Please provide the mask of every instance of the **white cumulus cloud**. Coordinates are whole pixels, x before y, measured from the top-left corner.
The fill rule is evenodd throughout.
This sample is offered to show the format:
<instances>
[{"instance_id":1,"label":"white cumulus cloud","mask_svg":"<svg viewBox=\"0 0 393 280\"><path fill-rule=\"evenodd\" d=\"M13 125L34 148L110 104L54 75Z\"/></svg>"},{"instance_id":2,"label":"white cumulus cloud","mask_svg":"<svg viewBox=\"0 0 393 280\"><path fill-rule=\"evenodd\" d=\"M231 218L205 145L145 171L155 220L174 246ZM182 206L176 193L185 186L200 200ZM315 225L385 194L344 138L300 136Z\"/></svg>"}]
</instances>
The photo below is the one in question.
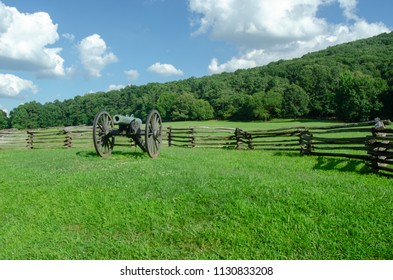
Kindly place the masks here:
<instances>
[{"instance_id":1,"label":"white cumulus cloud","mask_svg":"<svg viewBox=\"0 0 393 280\"><path fill-rule=\"evenodd\" d=\"M182 70L178 69L177 69L171 64L162 64L158 62L149 67L147 70L154 73L164 76L178 75L180 76L184 74Z\"/></svg>"},{"instance_id":2,"label":"white cumulus cloud","mask_svg":"<svg viewBox=\"0 0 393 280\"><path fill-rule=\"evenodd\" d=\"M228 61L220 64L217 58L213 58L209 66L210 73L219 73L225 71L233 71L240 68L248 68L263 65L279 59L287 59L297 57L312 51L320 50L329 46L377 35L381 33L391 31L382 23L370 23L356 15L357 0L219 0L215 1L205 0L189 0L189 7L194 16L194 23L197 27L192 35L196 36L208 33L212 39L233 43L239 50L239 55L232 58ZM347 21L340 24L329 23L326 19L318 17L318 11L325 6L334 4L338 3Z\"/></svg>"},{"instance_id":3,"label":"white cumulus cloud","mask_svg":"<svg viewBox=\"0 0 393 280\"><path fill-rule=\"evenodd\" d=\"M232 57L232 59L225 63L219 64L218 60L215 58L212 59L210 64L208 68L210 73L232 72L238 69L245 69L255 67L262 64L267 63L263 60L269 60L269 58L265 56L263 50L258 50L254 49L244 54L239 57Z\"/></svg>"},{"instance_id":4,"label":"white cumulus cloud","mask_svg":"<svg viewBox=\"0 0 393 280\"><path fill-rule=\"evenodd\" d=\"M221 0L217 1L203 0L190 0L190 8L195 14L199 16L199 27L195 34L199 34L210 32L214 39L233 42L237 45L257 48L268 47L280 43L286 43L295 40L310 38L322 32L326 27L327 23L322 19L315 17L318 10L318 6L324 1L320 0Z\"/></svg>"},{"instance_id":5,"label":"white cumulus cloud","mask_svg":"<svg viewBox=\"0 0 393 280\"><path fill-rule=\"evenodd\" d=\"M87 71L89 77L94 78L98 78L101 76L101 72L108 64L113 63L118 61L118 60L114 53L109 51L105 42L98 34L94 34L85 38L79 43L78 48L81 62L84 67Z\"/></svg>"},{"instance_id":6,"label":"white cumulus cloud","mask_svg":"<svg viewBox=\"0 0 393 280\"><path fill-rule=\"evenodd\" d=\"M340 6L343 10L344 16L349 19L358 20L359 18L356 14L356 9L358 2L358 0L338 0Z\"/></svg>"},{"instance_id":7,"label":"white cumulus cloud","mask_svg":"<svg viewBox=\"0 0 393 280\"><path fill-rule=\"evenodd\" d=\"M59 38L57 31L57 24L53 23L49 15L44 12L30 13L20 13L16 8L7 6L0 1L0 69L9 70L15 70L30 71L34 73L38 76L52 77L65 76L65 71L63 65L65 60L60 56L61 48L49 48L48 45L54 44Z\"/></svg>"},{"instance_id":8,"label":"white cumulus cloud","mask_svg":"<svg viewBox=\"0 0 393 280\"><path fill-rule=\"evenodd\" d=\"M6 113L7 117L10 117L10 113L9 110L0 104L0 110L4 111Z\"/></svg>"},{"instance_id":9,"label":"white cumulus cloud","mask_svg":"<svg viewBox=\"0 0 393 280\"><path fill-rule=\"evenodd\" d=\"M137 80L139 76L139 72L137 70L131 69L130 70L124 71L125 75L126 75L127 79L132 80Z\"/></svg>"},{"instance_id":10,"label":"white cumulus cloud","mask_svg":"<svg viewBox=\"0 0 393 280\"><path fill-rule=\"evenodd\" d=\"M126 87L125 85L116 85L112 84L111 86L110 84L107 90L108 91L118 90L122 89Z\"/></svg>"},{"instance_id":11,"label":"white cumulus cloud","mask_svg":"<svg viewBox=\"0 0 393 280\"><path fill-rule=\"evenodd\" d=\"M22 79L19 77L14 75L8 74L0 74L0 97L7 97L14 98L18 96L22 91L32 91L30 92L36 93L38 90L37 86L31 81Z\"/></svg>"}]
</instances>

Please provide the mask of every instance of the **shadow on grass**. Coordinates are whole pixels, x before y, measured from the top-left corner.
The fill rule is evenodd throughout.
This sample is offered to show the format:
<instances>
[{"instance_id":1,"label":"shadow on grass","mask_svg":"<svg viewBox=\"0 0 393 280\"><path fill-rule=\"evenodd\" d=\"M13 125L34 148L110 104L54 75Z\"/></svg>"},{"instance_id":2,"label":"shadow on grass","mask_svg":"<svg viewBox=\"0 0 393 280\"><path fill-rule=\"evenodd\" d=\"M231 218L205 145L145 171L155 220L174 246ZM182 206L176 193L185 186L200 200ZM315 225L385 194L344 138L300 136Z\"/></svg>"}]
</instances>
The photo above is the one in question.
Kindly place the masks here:
<instances>
[{"instance_id":1,"label":"shadow on grass","mask_svg":"<svg viewBox=\"0 0 393 280\"><path fill-rule=\"evenodd\" d=\"M296 157L302 157L302 156L299 151L278 151L280 152L276 152L275 151L274 156L279 156Z\"/></svg>"},{"instance_id":2,"label":"shadow on grass","mask_svg":"<svg viewBox=\"0 0 393 280\"><path fill-rule=\"evenodd\" d=\"M318 170L335 170L343 172L356 172L360 174L367 174L372 173L372 170L363 162L365 161L357 160L342 159L334 158L322 157L318 157L317 159L317 163L314 167L313 169Z\"/></svg>"},{"instance_id":3,"label":"shadow on grass","mask_svg":"<svg viewBox=\"0 0 393 280\"><path fill-rule=\"evenodd\" d=\"M148 155L141 151L113 151L108 157L108 158L112 157L113 158L122 158L127 157L135 159L139 159L147 157L147 156ZM100 158L98 154L96 152L92 151L80 151L75 154L78 156L88 158Z\"/></svg>"},{"instance_id":4,"label":"shadow on grass","mask_svg":"<svg viewBox=\"0 0 393 280\"><path fill-rule=\"evenodd\" d=\"M372 169L363 162L365 161L353 159L338 158L324 157L317 157L317 162L313 168L315 170L324 170L328 171L331 170L336 170L342 172L355 172L361 174L368 174L372 173ZM302 155L298 152L281 151L275 153L274 156L298 157L303 157L306 155ZM310 158L311 160L314 156L305 156Z\"/></svg>"}]
</instances>

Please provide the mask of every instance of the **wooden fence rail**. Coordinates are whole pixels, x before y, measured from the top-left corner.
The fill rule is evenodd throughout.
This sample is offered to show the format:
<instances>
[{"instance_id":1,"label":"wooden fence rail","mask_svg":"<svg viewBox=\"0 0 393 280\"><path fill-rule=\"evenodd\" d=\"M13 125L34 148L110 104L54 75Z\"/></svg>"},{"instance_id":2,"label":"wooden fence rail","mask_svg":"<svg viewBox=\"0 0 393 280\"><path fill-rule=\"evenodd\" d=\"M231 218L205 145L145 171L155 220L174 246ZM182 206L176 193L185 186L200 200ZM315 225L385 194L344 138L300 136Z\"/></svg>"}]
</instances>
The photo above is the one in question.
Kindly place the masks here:
<instances>
[{"instance_id":1,"label":"wooden fence rail","mask_svg":"<svg viewBox=\"0 0 393 280\"><path fill-rule=\"evenodd\" d=\"M13 130L6 130L0 131L0 149L18 149L25 148L29 149L54 148L88 147L92 146L92 127L78 126L80 127L64 127L44 129L39 129L23 131Z\"/></svg>"},{"instance_id":2,"label":"wooden fence rail","mask_svg":"<svg viewBox=\"0 0 393 280\"><path fill-rule=\"evenodd\" d=\"M40 129L21 131L14 129L0 131L0 150L5 149L40 149L63 148L93 148L92 135L93 131L91 126L76 126L74 127L63 127L44 129ZM135 144L130 139L125 137L116 137L116 146L131 146Z\"/></svg>"},{"instance_id":3,"label":"wooden fence rail","mask_svg":"<svg viewBox=\"0 0 393 280\"><path fill-rule=\"evenodd\" d=\"M200 127L180 128L176 128L168 127L166 131L164 139L167 139L168 146L175 146L195 148L229 148L237 144L235 133L235 129L229 128L220 128Z\"/></svg>"},{"instance_id":4,"label":"wooden fence rail","mask_svg":"<svg viewBox=\"0 0 393 280\"><path fill-rule=\"evenodd\" d=\"M174 146L194 148L213 148L259 150L286 151L297 151L304 155L342 157L366 160L369 166L376 172L381 170L393 174L393 129L384 127L392 122L381 120L376 128L376 121L371 122L317 127L294 127L265 130L243 130L239 128L212 127L197 127L179 128L167 127L163 133L163 139L170 147ZM76 127L65 127L22 131L14 130L0 130L0 149L12 149L69 148L93 148L92 137L92 126L78 126ZM129 146L133 144L127 137L117 137L116 146Z\"/></svg>"},{"instance_id":5,"label":"wooden fence rail","mask_svg":"<svg viewBox=\"0 0 393 280\"><path fill-rule=\"evenodd\" d=\"M168 146L177 146L193 148L201 147L206 148L243 149L257 150L296 151L306 155L337 157L343 157L355 159L366 160L375 172L381 170L393 173L393 129L385 128L375 128L376 121L368 122L320 127L295 127L266 130L243 130L239 128L211 128L201 127L177 128L167 127L167 133ZM385 125L389 125L391 121L381 121Z\"/></svg>"},{"instance_id":6,"label":"wooden fence rail","mask_svg":"<svg viewBox=\"0 0 393 280\"><path fill-rule=\"evenodd\" d=\"M393 172L393 129L377 129L373 128L372 131L372 136L366 138L367 153L370 157L370 165L374 171L385 170L383 171Z\"/></svg>"},{"instance_id":7,"label":"wooden fence rail","mask_svg":"<svg viewBox=\"0 0 393 280\"><path fill-rule=\"evenodd\" d=\"M11 129L9 130L1 130L0 133L0 149L17 149L26 148L27 141L28 135L26 131L19 131L15 129Z\"/></svg>"}]
</instances>

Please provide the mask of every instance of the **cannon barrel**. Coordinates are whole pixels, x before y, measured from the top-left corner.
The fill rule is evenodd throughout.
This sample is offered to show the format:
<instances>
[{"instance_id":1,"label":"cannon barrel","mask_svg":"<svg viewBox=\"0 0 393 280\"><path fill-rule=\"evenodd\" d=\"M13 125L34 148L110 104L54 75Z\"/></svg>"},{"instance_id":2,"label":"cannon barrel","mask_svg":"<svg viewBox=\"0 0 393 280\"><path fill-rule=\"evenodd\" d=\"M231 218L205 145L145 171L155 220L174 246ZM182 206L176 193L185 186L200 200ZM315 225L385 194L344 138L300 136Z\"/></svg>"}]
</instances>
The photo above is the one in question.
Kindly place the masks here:
<instances>
[{"instance_id":1,"label":"cannon barrel","mask_svg":"<svg viewBox=\"0 0 393 280\"><path fill-rule=\"evenodd\" d=\"M135 120L136 122L141 124L142 122L139 118L135 118L132 114L131 116L115 115L114 118L114 124L129 125L131 122Z\"/></svg>"}]
</instances>

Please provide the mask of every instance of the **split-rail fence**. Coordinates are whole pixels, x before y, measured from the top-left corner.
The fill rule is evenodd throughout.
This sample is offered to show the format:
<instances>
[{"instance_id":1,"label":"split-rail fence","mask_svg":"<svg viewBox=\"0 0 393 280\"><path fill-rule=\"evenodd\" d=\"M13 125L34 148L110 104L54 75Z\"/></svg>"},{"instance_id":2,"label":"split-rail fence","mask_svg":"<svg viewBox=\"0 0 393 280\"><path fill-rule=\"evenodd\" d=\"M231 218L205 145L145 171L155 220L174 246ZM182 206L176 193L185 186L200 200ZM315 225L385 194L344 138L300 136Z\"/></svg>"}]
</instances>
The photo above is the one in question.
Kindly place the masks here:
<instances>
[{"instance_id":1,"label":"split-rail fence","mask_svg":"<svg viewBox=\"0 0 393 280\"><path fill-rule=\"evenodd\" d=\"M9 130L0 130L0 150L5 149L39 149L62 148L84 148L93 147L92 136L92 126L76 126L74 127L61 127L44 129L24 130L9 129ZM125 138L119 137L116 141L116 145L121 146L130 146L130 140Z\"/></svg>"},{"instance_id":2,"label":"split-rail fence","mask_svg":"<svg viewBox=\"0 0 393 280\"><path fill-rule=\"evenodd\" d=\"M168 127L164 130L163 141L170 147L175 146L191 148L212 148L283 151L297 151L304 155L353 158L363 160L376 172L381 171L393 175L393 129L388 127L392 122L388 121L371 122L315 127L293 127L265 130L245 130L238 128L214 127L194 127L182 128ZM0 150L8 149L73 148L93 147L92 138L92 126L77 126L75 127L63 127L44 129L25 130L21 131L12 129L0 131ZM128 138L119 137L116 141L116 145L129 146L133 144Z\"/></svg>"},{"instance_id":3,"label":"split-rail fence","mask_svg":"<svg viewBox=\"0 0 393 280\"><path fill-rule=\"evenodd\" d=\"M377 121L317 127L293 127L265 130L245 130L239 129L198 127L180 128L168 127L166 135L168 142L168 146L176 146L192 148L213 148L236 149L283 151L297 151L304 155L338 157L365 160L370 167L376 172L381 170L385 171L389 174L393 175L393 129L385 127L392 123L388 120L384 121Z\"/></svg>"}]
</instances>

